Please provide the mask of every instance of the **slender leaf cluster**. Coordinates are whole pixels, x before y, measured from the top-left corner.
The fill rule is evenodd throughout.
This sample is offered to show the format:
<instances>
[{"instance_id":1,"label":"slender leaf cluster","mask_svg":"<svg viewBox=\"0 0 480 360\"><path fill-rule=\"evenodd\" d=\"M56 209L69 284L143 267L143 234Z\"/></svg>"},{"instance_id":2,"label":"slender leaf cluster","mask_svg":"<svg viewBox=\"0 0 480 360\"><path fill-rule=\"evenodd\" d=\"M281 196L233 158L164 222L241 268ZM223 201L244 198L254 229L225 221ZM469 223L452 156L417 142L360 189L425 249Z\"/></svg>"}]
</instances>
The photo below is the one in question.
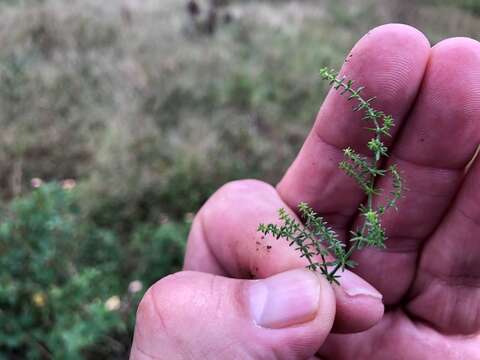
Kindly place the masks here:
<instances>
[{"instance_id":1,"label":"slender leaf cluster","mask_svg":"<svg viewBox=\"0 0 480 360\"><path fill-rule=\"evenodd\" d=\"M371 154L368 156L361 154L349 147L343 150L344 160L339 163L339 167L349 176L353 178L366 195L366 201L358 208L363 220L358 227L350 232L350 238L347 244L339 240L337 233L330 227L324 219L305 203L299 203L298 210L304 224L299 222L284 209L279 209L279 218L282 225L272 224L260 224L258 230L265 235L269 234L278 239L283 238L300 253L301 257L306 259L308 263L307 268L315 271L319 271L331 282L337 282L338 270L343 270L347 267L353 268L356 264L350 258L353 252L368 247L385 248L386 235L381 223L381 216L390 208L396 208L396 204L403 191L403 182L396 165L391 165L387 168L382 168L382 162L388 155L388 148L384 142L384 138L391 136L390 131L395 125L392 116L375 109L371 105L375 98L364 99L361 95L362 87L354 88L354 80L348 80L344 77L339 77L337 72L324 68L320 71L321 78L328 81L333 88L348 96L347 100L356 102L352 111L363 111L362 120L367 123L366 129L374 134L368 142L367 146ZM392 191L387 196L383 196L382 189L378 188L377 183L379 177L390 176L392 183ZM374 205L374 197L382 196L382 205Z\"/></svg>"}]
</instances>

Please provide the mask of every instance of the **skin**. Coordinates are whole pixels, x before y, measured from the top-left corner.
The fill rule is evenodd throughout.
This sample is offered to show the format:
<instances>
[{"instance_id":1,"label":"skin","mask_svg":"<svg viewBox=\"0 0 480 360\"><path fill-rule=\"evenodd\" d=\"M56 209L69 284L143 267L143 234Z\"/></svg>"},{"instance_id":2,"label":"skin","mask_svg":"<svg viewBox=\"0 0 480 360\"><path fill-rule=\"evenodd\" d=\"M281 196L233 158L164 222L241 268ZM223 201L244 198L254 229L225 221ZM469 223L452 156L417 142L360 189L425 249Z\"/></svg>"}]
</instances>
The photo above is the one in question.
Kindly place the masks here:
<instances>
[{"instance_id":1,"label":"skin","mask_svg":"<svg viewBox=\"0 0 480 360\"><path fill-rule=\"evenodd\" d=\"M177 293L177 302L189 288L202 281L171 281L167 292L163 280L149 291L139 310L132 358L163 358L168 351L155 348L155 342L176 343L169 358L193 358L201 352L207 358L294 359L400 359L417 360L480 359L480 159L471 161L480 142L480 42L465 38L446 39L432 47L422 32L404 25L390 24L373 29L358 42L347 57L341 73L365 86L364 97L377 96L374 106L394 116L396 123L391 140L389 162L397 163L409 188L398 204L399 211L388 212L382 220L389 238L386 250L369 249L355 254L354 259L360 263L353 271L381 292L386 309L382 318L382 305L366 296L348 297L345 291L347 283L332 288L335 297L333 309L327 295L324 308L330 312L280 337L281 331L264 337L239 321L232 325L224 325L228 320L204 318L201 326L196 323L194 314L184 320L183 309L194 306L188 298L175 305L176 313L168 316L169 308L161 298L165 293ZM284 242L262 237L255 231L259 223L277 222L277 208L284 207L293 212L299 202L305 201L329 221L344 238L359 219L357 210L365 196L355 183L338 169L342 148L349 146L367 154L365 146L370 134L363 129L359 114L351 112L351 105L335 91L331 91L322 106L312 129L295 161L275 188L259 181L245 180L227 184L215 193L196 216L189 239L184 269L210 274L192 276L213 276L233 286L227 278L245 279L263 278L305 265L303 260ZM164 311L173 324L157 330L152 324ZM233 341L219 352L220 342L225 346L225 339L209 329L219 329ZM152 304L160 304L160 310L149 317L146 309ZM388 195L389 179L381 179L380 184ZM203 307L207 313L210 305L207 298ZM244 335L239 338L235 325ZM155 295L156 288L162 295Z\"/></svg>"}]
</instances>

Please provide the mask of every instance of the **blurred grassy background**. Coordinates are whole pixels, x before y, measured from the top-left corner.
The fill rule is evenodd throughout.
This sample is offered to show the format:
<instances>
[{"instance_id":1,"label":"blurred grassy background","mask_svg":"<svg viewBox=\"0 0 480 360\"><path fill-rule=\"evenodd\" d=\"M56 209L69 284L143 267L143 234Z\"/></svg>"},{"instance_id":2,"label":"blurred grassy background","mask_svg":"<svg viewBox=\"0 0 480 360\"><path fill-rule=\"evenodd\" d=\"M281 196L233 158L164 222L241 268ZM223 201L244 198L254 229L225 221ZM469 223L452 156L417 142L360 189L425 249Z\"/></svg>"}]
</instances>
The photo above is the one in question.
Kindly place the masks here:
<instances>
[{"instance_id":1,"label":"blurred grassy background","mask_svg":"<svg viewBox=\"0 0 480 360\"><path fill-rule=\"evenodd\" d=\"M88 0L0 1L0 359L87 358L127 358L136 307L145 289L159 278L180 268L184 244L193 214L217 187L229 180L253 176L274 183L293 159L310 127L326 90L316 74L321 66L339 67L353 43L371 27L388 22L401 22L414 25L427 34L433 44L449 36L480 37L480 0L412 0L198 1L200 13L192 18L183 0L135 0L113 1ZM207 10L216 2L215 12Z\"/></svg>"}]
</instances>

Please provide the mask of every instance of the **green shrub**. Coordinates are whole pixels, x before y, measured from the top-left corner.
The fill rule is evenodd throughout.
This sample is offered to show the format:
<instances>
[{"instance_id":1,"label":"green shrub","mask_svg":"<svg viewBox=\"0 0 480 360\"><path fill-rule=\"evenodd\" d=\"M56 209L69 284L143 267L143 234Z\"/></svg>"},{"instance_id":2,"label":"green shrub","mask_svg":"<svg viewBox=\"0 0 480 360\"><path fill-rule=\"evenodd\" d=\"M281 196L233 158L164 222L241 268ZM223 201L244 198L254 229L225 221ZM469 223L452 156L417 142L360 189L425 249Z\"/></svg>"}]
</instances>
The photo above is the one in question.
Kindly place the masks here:
<instances>
[{"instance_id":1,"label":"green shrub","mask_svg":"<svg viewBox=\"0 0 480 360\"><path fill-rule=\"evenodd\" d=\"M0 226L0 330L0 353L36 359L46 357L76 359L85 357L92 351L103 356L127 352L133 325L135 310L142 292L138 288L133 292L128 290L129 284L134 280L145 288L163 276L178 269L181 265L183 250L188 224L140 225L129 234L121 234L99 227L81 212L78 204L81 200L75 191L68 191L56 184L46 184L3 208ZM116 336L125 343L117 349L105 340L114 341Z\"/></svg>"}]
</instances>

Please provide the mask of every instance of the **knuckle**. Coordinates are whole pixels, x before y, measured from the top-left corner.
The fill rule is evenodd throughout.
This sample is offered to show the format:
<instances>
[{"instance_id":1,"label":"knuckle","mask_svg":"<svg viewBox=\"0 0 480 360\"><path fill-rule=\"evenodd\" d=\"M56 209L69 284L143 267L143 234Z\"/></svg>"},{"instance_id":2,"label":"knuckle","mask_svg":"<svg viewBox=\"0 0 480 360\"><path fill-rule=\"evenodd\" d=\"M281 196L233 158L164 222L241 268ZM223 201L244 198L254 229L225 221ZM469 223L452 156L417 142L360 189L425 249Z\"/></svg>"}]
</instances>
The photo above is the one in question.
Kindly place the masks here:
<instances>
[{"instance_id":1,"label":"knuckle","mask_svg":"<svg viewBox=\"0 0 480 360\"><path fill-rule=\"evenodd\" d=\"M257 180L249 179L228 182L215 192L199 212L195 218L194 223L209 224L214 223L217 218L228 219L230 215L232 206L236 208L237 212L251 210L251 205L262 201L262 199L267 202L278 197L277 193L274 187L267 183Z\"/></svg>"},{"instance_id":2,"label":"knuckle","mask_svg":"<svg viewBox=\"0 0 480 360\"><path fill-rule=\"evenodd\" d=\"M274 188L269 184L259 180L251 179L245 179L243 180L238 180L229 182L224 185L218 190L216 194L220 194L224 196L232 194L236 195L241 194L246 192L251 193L253 192L274 191Z\"/></svg>"},{"instance_id":3,"label":"knuckle","mask_svg":"<svg viewBox=\"0 0 480 360\"><path fill-rule=\"evenodd\" d=\"M194 358L190 352L189 344L183 341L184 334L191 325L185 322L185 311L189 309L183 304L188 301L191 297L185 293L188 289L187 285L189 272L182 272L170 275L158 281L147 290L138 307L137 312L134 341L134 348L137 353L141 353L146 356L154 357L148 354L158 354L162 353L171 354L178 354L179 356L173 358Z\"/></svg>"},{"instance_id":4,"label":"knuckle","mask_svg":"<svg viewBox=\"0 0 480 360\"><path fill-rule=\"evenodd\" d=\"M178 285L182 281L178 281L184 276L180 273L176 273L168 276L158 281L148 289L140 302L137 311L137 323L148 324L153 323L161 325L161 327L155 331L160 331L167 332L168 319L172 316L171 312L175 308L173 302L178 293Z\"/></svg>"}]
</instances>

